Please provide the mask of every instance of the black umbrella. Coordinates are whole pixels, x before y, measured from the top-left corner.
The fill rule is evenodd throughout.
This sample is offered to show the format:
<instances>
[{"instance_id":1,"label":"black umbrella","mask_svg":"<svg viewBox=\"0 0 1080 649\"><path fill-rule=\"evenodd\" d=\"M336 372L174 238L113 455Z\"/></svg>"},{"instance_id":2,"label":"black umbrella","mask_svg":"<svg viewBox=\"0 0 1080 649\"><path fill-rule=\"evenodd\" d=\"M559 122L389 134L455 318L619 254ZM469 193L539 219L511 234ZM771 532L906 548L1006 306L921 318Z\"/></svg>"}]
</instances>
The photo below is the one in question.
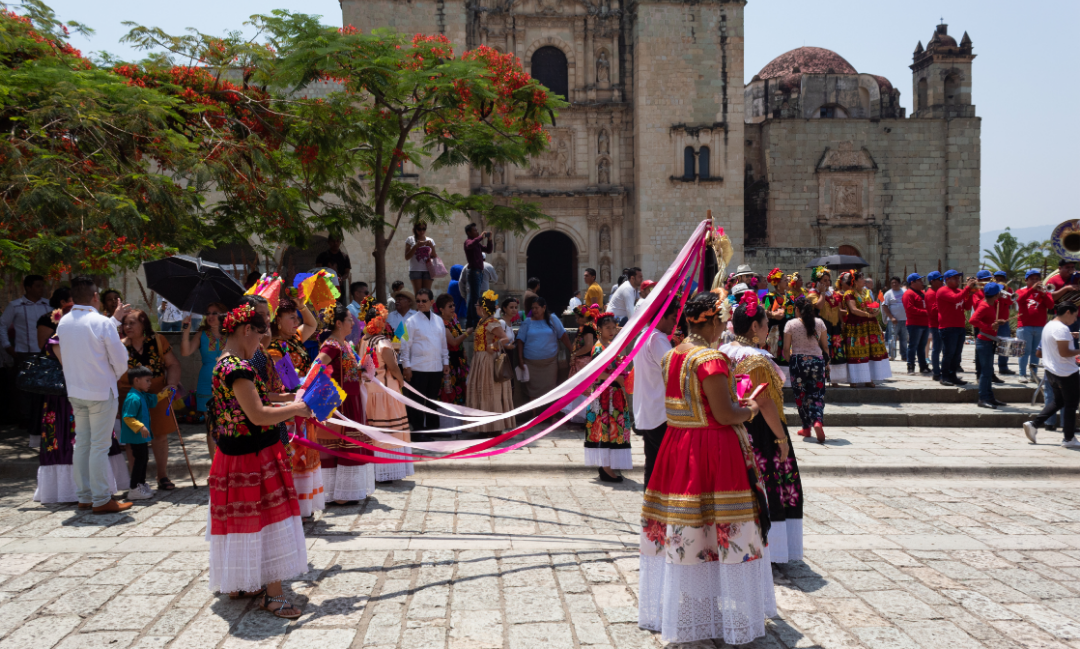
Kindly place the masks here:
<instances>
[{"instance_id":1,"label":"black umbrella","mask_svg":"<svg viewBox=\"0 0 1080 649\"><path fill-rule=\"evenodd\" d=\"M203 315L209 304L215 302L223 303L230 309L235 308L245 291L243 286L219 265L186 255L179 255L143 264L146 276L148 287L181 310Z\"/></svg>"},{"instance_id":2,"label":"black umbrella","mask_svg":"<svg viewBox=\"0 0 1080 649\"><path fill-rule=\"evenodd\" d=\"M814 268L820 266L824 266L832 270L855 268L862 268L871 265L860 256L852 255L831 255L814 259L809 263L808 268Z\"/></svg>"}]
</instances>

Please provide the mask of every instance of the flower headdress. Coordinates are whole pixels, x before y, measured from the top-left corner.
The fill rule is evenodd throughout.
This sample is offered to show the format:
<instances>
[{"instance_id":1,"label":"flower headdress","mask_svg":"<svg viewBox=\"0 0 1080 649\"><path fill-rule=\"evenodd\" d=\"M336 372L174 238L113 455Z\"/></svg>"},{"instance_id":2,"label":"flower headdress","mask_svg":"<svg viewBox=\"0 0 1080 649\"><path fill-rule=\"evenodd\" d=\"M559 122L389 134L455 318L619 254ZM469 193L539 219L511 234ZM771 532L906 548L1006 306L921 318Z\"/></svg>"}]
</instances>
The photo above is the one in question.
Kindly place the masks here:
<instances>
[{"instance_id":1,"label":"flower headdress","mask_svg":"<svg viewBox=\"0 0 1080 649\"><path fill-rule=\"evenodd\" d=\"M63 308L57 308L51 312L50 317L50 321L54 324L58 324L63 315Z\"/></svg>"},{"instance_id":2,"label":"flower headdress","mask_svg":"<svg viewBox=\"0 0 1080 649\"><path fill-rule=\"evenodd\" d=\"M390 333L390 328L386 320L386 307L380 304L375 307L377 315L369 319L364 328L365 335L375 336Z\"/></svg>"},{"instance_id":3,"label":"flower headdress","mask_svg":"<svg viewBox=\"0 0 1080 649\"><path fill-rule=\"evenodd\" d=\"M378 304L376 298L372 295L368 295L360 301L359 313L362 320L366 320L366 316L369 310L373 308L377 308L376 305ZM382 307L385 311L385 306Z\"/></svg>"},{"instance_id":4,"label":"flower headdress","mask_svg":"<svg viewBox=\"0 0 1080 649\"><path fill-rule=\"evenodd\" d=\"M824 275L831 275L830 271L824 266L818 266L813 268L811 274L811 281L816 282L820 280Z\"/></svg>"},{"instance_id":5,"label":"flower headdress","mask_svg":"<svg viewBox=\"0 0 1080 649\"><path fill-rule=\"evenodd\" d=\"M601 313L599 305L595 304L588 306L583 304L574 308L574 314L587 320L595 323L600 317Z\"/></svg>"},{"instance_id":6,"label":"flower headdress","mask_svg":"<svg viewBox=\"0 0 1080 649\"><path fill-rule=\"evenodd\" d=\"M792 283L796 281L801 281L801 276L800 272L795 271L790 274L787 277L789 283Z\"/></svg>"},{"instance_id":7,"label":"flower headdress","mask_svg":"<svg viewBox=\"0 0 1080 649\"><path fill-rule=\"evenodd\" d=\"M256 314L255 308L249 304L245 304L230 311L225 317L222 326L222 331L227 335L232 335L237 329L246 324L250 324Z\"/></svg>"},{"instance_id":8,"label":"flower headdress","mask_svg":"<svg viewBox=\"0 0 1080 649\"><path fill-rule=\"evenodd\" d=\"M334 316L335 306L329 306L319 311L318 317L320 329L332 329L334 326Z\"/></svg>"},{"instance_id":9,"label":"flower headdress","mask_svg":"<svg viewBox=\"0 0 1080 649\"><path fill-rule=\"evenodd\" d=\"M722 310L722 300L717 300L713 307L695 317L686 317L687 322L696 324L700 324L706 322Z\"/></svg>"},{"instance_id":10,"label":"flower headdress","mask_svg":"<svg viewBox=\"0 0 1080 649\"><path fill-rule=\"evenodd\" d=\"M498 295L489 289L490 290L485 291L480 298L479 303L481 307L489 316L493 315L497 307Z\"/></svg>"},{"instance_id":11,"label":"flower headdress","mask_svg":"<svg viewBox=\"0 0 1080 649\"><path fill-rule=\"evenodd\" d=\"M752 291L745 291L739 300L739 306L744 308L747 315L752 318L756 317L759 304L758 296L757 296L756 292Z\"/></svg>"},{"instance_id":12,"label":"flower headdress","mask_svg":"<svg viewBox=\"0 0 1080 649\"><path fill-rule=\"evenodd\" d=\"M597 314L593 321L598 322L603 319L609 317L615 320L615 314L611 312L603 312ZM597 307L597 311L599 310Z\"/></svg>"},{"instance_id":13,"label":"flower headdress","mask_svg":"<svg viewBox=\"0 0 1080 649\"><path fill-rule=\"evenodd\" d=\"M783 277L783 272L779 268L775 268L769 272L766 278L768 282L775 285L779 283Z\"/></svg>"}]
</instances>

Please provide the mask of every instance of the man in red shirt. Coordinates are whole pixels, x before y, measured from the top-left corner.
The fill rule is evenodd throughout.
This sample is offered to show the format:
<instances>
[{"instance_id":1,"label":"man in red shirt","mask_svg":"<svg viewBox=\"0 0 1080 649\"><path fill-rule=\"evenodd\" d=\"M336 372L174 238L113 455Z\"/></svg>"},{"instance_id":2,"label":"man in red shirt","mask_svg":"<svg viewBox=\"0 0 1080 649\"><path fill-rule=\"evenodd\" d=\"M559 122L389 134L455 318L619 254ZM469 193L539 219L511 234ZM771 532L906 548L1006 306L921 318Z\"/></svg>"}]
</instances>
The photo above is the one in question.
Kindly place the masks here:
<instances>
[{"instance_id":1,"label":"man in red shirt","mask_svg":"<svg viewBox=\"0 0 1080 649\"><path fill-rule=\"evenodd\" d=\"M1041 284L1041 272L1037 269L1029 269L1025 275L1026 287L1017 291L1015 295L1018 311L1017 337L1025 342L1024 352L1020 359L1020 382L1028 382L1027 371L1030 360L1031 381L1038 383L1037 372L1038 362L1035 356L1035 350L1040 346L1043 329L1046 324L1048 310L1054 308L1054 300Z\"/></svg>"},{"instance_id":2,"label":"man in red shirt","mask_svg":"<svg viewBox=\"0 0 1080 649\"><path fill-rule=\"evenodd\" d=\"M926 344L929 334L929 319L924 292L923 278L916 273L912 273L906 278L908 289L903 295L902 299L906 320L905 324L908 335L908 348L906 354L908 375L915 375L915 360L917 355L921 375L931 373L926 361Z\"/></svg>"},{"instance_id":3,"label":"man in red shirt","mask_svg":"<svg viewBox=\"0 0 1080 649\"><path fill-rule=\"evenodd\" d=\"M936 291L939 330L942 340L943 349L941 365L941 384L949 386L964 385L968 382L959 379L957 375L965 338L965 318L964 309L966 305L970 304L973 293L978 290L974 276L969 278L966 286L961 291L959 287L962 274L958 271L951 269L944 273L945 284Z\"/></svg>"},{"instance_id":4,"label":"man in red shirt","mask_svg":"<svg viewBox=\"0 0 1080 649\"><path fill-rule=\"evenodd\" d=\"M998 338L994 333L1001 321L998 319L996 303L1002 290L1001 285L992 282L987 284L983 290L984 300L980 301L974 310L970 320L971 325L979 330L975 347L977 363L982 369L979 378L979 407L993 409L1006 404L996 399L992 391L993 363Z\"/></svg>"},{"instance_id":5,"label":"man in red shirt","mask_svg":"<svg viewBox=\"0 0 1080 649\"><path fill-rule=\"evenodd\" d=\"M925 302L927 307L929 332L932 348L931 357L932 379L938 383L941 379L941 366L940 362L942 349L942 342L939 329L937 299L936 292L943 286L943 275L937 271L932 271L926 278L930 286L925 292Z\"/></svg>"},{"instance_id":6,"label":"man in red shirt","mask_svg":"<svg viewBox=\"0 0 1080 649\"><path fill-rule=\"evenodd\" d=\"M997 318L1003 321L998 327L996 334L999 338L1006 338L1013 337L1009 321L1012 306L1014 302L1014 295L1006 284L1007 276L1006 272L1000 270L993 273L994 281L1003 287L996 303L997 307ZM1013 375L1017 373L1008 367L1008 357L998 355L998 373L1002 375Z\"/></svg>"},{"instance_id":7,"label":"man in red shirt","mask_svg":"<svg viewBox=\"0 0 1080 649\"><path fill-rule=\"evenodd\" d=\"M1076 262L1063 259L1059 261L1057 275L1047 280L1046 283L1055 304L1073 296L1075 292L1080 291L1080 285L1073 281L1073 276L1076 269Z\"/></svg>"}]
</instances>

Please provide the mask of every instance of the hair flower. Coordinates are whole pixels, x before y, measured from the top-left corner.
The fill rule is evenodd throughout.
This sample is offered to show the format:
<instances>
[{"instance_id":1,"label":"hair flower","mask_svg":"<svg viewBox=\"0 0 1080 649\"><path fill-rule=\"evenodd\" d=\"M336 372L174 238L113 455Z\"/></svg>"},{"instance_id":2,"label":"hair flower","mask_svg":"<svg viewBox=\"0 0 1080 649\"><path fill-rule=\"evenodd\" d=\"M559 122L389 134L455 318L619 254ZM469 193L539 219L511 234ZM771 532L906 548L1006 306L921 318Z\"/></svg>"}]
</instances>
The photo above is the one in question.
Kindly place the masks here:
<instances>
[{"instance_id":1,"label":"hair flower","mask_svg":"<svg viewBox=\"0 0 1080 649\"><path fill-rule=\"evenodd\" d=\"M767 281L772 284L778 284L784 276L780 268L775 268L770 271L766 277Z\"/></svg>"},{"instance_id":2,"label":"hair flower","mask_svg":"<svg viewBox=\"0 0 1080 649\"><path fill-rule=\"evenodd\" d=\"M228 313L224 319L222 326L222 331L227 335L232 335L240 327L251 322L254 317L256 312L253 306L248 303L234 309Z\"/></svg>"},{"instance_id":3,"label":"hair flower","mask_svg":"<svg viewBox=\"0 0 1080 649\"><path fill-rule=\"evenodd\" d=\"M740 306L744 308L747 315L752 318L756 317L759 303L758 297L754 291L745 291L739 301Z\"/></svg>"}]
</instances>

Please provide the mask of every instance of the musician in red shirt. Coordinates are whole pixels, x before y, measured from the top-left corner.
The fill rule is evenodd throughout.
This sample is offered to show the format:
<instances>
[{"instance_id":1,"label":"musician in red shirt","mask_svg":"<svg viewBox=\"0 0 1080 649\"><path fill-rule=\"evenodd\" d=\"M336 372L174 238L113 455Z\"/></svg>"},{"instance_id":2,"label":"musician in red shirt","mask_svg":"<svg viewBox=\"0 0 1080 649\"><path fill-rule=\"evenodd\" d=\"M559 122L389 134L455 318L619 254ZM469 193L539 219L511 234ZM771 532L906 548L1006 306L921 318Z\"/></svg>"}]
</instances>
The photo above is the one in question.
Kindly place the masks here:
<instances>
[{"instance_id":1,"label":"musician in red shirt","mask_svg":"<svg viewBox=\"0 0 1080 649\"><path fill-rule=\"evenodd\" d=\"M906 355L908 375L915 375L915 359L918 358L920 373L925 374L931 373L926 361L926 345L929 334L929 316L927 310L924 289L923 278L916 273L911 273L907 278L908 290L903 293L902 301L906 318L905 323L908 335L908 347Z\"/></svg>"},{"instance_id":2,"label":"musician in red shirt","mask_svg":"<svg viewBox=\"0 0 1080 649\"><path fill-rule=\"evenodd\" d=\"M974 308L970 323L979 330L975 347L977 363L982 369L979 379L979 407L993 409L1006 404L995 399L992 387L993 371L993 359L999 338L994 333L1001 322L998 318L996 304L1002 290L1001 285L992 282L987 284L983 290L984 299Z\"/></svg>"},{"instance_id":3,"label":"musician in red shirt","mask_svg":"<svg viewBox=\"0 0 1080 649\"><path fill-rule=\"evenodd\" d=\"M961 272L951 269L944 273L945 284L936 291L939 330L942 340L943 349L941 365L941 384L949 386L964 385L968 382L959 379L957 375L965 338L965 306L970 304L973 293L978 290L974 276L969 278L967 284L963 289L959 289Z\"/></svg>"},{"instance_id":4,"label":"musician in red shirt","mask_svg":"<svg viewBox=\"0 0 1080 649\"><path fill-rule=\"evenodd\" d=\"M1031 381L1038 383L1037 373L1038 361L1035 356L1035 350L1040 346L1043 329L1046 324L1048 311L1054 307L1053 297L1041 284L1041 272L1037 269L1029 269L1025 275L1025 287L1017 291L1015 295L1018 311L1017 337L1026 343L1024 352L1020 359L1020 382L1028 382L1027 371L1030 360Z\"/></svg>"},{"instance_id":5,"label":"musician in red shirt","mask_svg":"<svg viewBox=\"0 0 1080 649\"><path fill-rule=\"evenodd\" d=\"M942 349L942 341L939 329L937 299L936 292L944 285L942 273L933 270L926 278L930 286L925 292L925 298L928 314L928 324L929 334L932 346L931 357L932 379L937 382L941 380L941 366L940 362Z\"/></svg>"},{"instance_id":6,"label":"musician in red shirt","mask_svg":"<svg viewBox=\"0 0 1080 649\"><path fill-rule=\"evenodd\" d=\"M999 338L1008 338L1013 337L1009 321L1012 306L1014 302L1014 295L1009 289L1006 283L1008 277L1006 272L1000 270L993 273L994 282L1003 287L996 303L997 309L997 319L1003 321L998 327L996 334ZM1008 367L1008 356L998 355L998 374L1005 375L1013 375L1017 373Z\"/></svg>"},{"instance_id":7,"label":"musician in red shirt","mask_svg":"<svg viewBox=\"0 0 1080 649\"><path fill-rule=\"evenodd\" d=\"M1071 260L1061 259L1058 265L1058 274L1045 282L1055 304L1063 301L1069 298L1075 297L1075 293L1080 290L1080 286L1074 277L1076 269L1076 262Z\"/></svg>"}]
</instances>

